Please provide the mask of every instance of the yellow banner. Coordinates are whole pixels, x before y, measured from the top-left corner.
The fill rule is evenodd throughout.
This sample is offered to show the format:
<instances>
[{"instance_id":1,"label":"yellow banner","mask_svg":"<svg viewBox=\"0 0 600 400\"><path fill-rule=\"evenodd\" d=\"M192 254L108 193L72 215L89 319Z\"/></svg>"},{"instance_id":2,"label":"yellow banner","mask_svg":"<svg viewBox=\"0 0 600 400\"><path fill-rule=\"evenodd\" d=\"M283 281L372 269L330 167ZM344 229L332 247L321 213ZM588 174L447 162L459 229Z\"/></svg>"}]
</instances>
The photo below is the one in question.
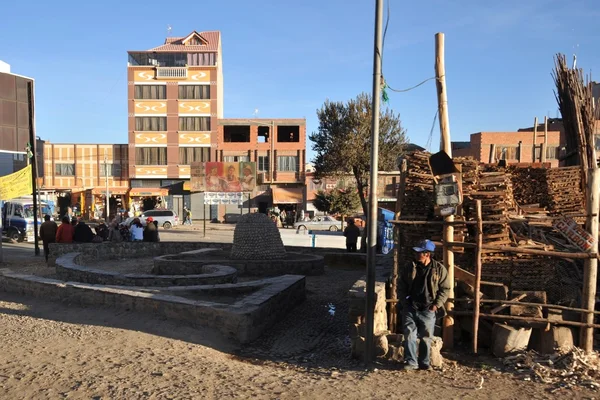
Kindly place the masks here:
<instances>
[{"instance_id":1,"label":"yellow banner","mask_svg":"<svg viewBox=\"0 0 600 400\"><path fill-rule=\"evenodd\" d=\"M32 186L32 168L30 164L29 166L11 174L1 177L0 178L0 200L8 200L22 196L31 195L33 191Z\"/></svg>"}]
</instances>

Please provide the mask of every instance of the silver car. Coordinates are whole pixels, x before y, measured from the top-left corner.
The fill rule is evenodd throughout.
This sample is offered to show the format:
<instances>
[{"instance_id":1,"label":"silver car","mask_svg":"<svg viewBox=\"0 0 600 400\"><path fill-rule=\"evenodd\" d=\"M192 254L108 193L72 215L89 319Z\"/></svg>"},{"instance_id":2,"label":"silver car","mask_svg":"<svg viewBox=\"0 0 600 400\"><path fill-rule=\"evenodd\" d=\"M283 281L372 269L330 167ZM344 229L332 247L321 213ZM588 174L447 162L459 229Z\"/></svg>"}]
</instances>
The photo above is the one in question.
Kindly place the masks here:
<instances>
[{"instance_id":1,"label":"silver car","mask_svg":"<svg viewBox=\"0 0 600 400\"><path fill-rule=\"evenodd\" d=\"M154 221L157 221L159 227L163 227L165 229L169 229L179 224L179 220L178 216L174 211L170 210L149 210L144 212L138 217L142 225L146 227L146 220L148 217L152 217ZM128 217L122 224L129 226L134 219L134 217Z\"/></svg>"},{"instance_id":2,"label":"silver car","mask_svg":"<svg viewBox=\"0 0 600 400\"><path fill-rule=\"evenodd\" d=\"M301 231L308 229L311 230L320 230L339 231L342 225L342 222L330 216L317 216L312 219L307 221L299 221L294 224L294 228ZM346 224L344 221L344 228Z\"/></svg>"}]
</instances>

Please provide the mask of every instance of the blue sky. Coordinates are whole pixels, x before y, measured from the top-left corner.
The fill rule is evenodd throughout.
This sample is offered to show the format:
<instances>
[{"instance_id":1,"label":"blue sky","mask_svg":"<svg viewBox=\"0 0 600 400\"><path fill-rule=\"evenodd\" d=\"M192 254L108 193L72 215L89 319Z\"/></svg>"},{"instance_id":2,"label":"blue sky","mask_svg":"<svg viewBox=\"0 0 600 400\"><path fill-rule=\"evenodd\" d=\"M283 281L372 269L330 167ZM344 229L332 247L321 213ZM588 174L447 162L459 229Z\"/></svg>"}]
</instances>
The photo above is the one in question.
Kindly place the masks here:
<instances>
[{"instance_id":1,"label":"blue sky","mask_svg":"<svg viewBox=\"0 0 600 400\"><path fill-rule=\"evenodd\" d=\"M326 100L348 100L363 91L371 91L373 42L374 1L342 0L267 1L227 0L208 2L122 1L106 0L99 2L30 0L26 2L6 2L0 7L3 23L0 38L0 59L12 65L12 72L33 77L36 81L37 135L56 143L127 143L126 72L127 50L144 50L163 43L170 24L173 36L183 36L194 30L220 30L222 34L225 94L225 117L252 117L256 108L261 118L307 118L307 132L317 130L316 110ZM495 2L474 0L411 2L388 0L392 9L384 53L384 74L390 86L400 89L411 86L434 75L434 33L446 33L446 66L451 134L453 140L468 140L469 134L480 131L509 131L532 125L534 116L557 116L551 73L554 53L577 54L579 66L597 76L600 68L600 32L597 28L600 17L600 3L596 0L528 0ZM389 106L399 113L411 141L423 145L427 144L436 108L435 82L431 81L408 93L390 93ZM436 124L432 139L432 150L437 150L440 130Z\"/></svg>"}]
</instances>

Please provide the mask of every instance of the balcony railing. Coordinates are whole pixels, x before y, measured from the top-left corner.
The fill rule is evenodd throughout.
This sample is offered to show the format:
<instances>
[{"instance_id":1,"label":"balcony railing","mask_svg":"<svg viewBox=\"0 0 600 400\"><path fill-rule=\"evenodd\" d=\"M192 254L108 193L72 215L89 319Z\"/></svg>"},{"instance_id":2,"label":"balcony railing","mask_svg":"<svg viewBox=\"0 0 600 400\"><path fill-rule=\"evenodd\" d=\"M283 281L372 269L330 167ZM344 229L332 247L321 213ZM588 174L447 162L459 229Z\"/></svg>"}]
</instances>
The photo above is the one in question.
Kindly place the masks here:
<instances>
[{"instance_id":1,"label":"balcony railing","mask_svg":"<svg viewBox=\"0 0 600 400\"><path fill-rule=\"evenodd\" d=\"M156 67L156 79L183 79L187 78L187 67Z\"/></svg>"}]
</instances>

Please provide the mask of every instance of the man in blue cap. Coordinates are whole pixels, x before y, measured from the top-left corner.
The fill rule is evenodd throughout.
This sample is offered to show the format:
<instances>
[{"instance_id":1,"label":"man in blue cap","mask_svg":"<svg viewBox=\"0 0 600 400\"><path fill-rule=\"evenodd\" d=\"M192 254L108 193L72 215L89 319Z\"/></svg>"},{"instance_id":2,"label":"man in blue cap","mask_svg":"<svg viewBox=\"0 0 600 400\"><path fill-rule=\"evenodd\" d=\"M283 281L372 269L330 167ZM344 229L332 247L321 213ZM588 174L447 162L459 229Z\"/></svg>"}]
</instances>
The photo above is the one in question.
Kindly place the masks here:
<instances>
[{"instance_id":1,"label":"man in blue cap","mask_svg":"<svg viewBox=\"0 0 600 400\"><path fill-rule=\"evenodd\" d=\"M434 332L437 310L444 312L444 304L447 300L451 284L448 280L447 271L443 264L433 259L432 255L435 250L435 244L429 240L423 240L413 249L415 253L415 260L409 263L401 270L398 285L398 297L403 307L403 331L405 339L404 352L405 370L430 369L430 362L431 344ZM419 344L418 359L417 358L417 336L421 339Z\"/></svg>"}]
</instances>

